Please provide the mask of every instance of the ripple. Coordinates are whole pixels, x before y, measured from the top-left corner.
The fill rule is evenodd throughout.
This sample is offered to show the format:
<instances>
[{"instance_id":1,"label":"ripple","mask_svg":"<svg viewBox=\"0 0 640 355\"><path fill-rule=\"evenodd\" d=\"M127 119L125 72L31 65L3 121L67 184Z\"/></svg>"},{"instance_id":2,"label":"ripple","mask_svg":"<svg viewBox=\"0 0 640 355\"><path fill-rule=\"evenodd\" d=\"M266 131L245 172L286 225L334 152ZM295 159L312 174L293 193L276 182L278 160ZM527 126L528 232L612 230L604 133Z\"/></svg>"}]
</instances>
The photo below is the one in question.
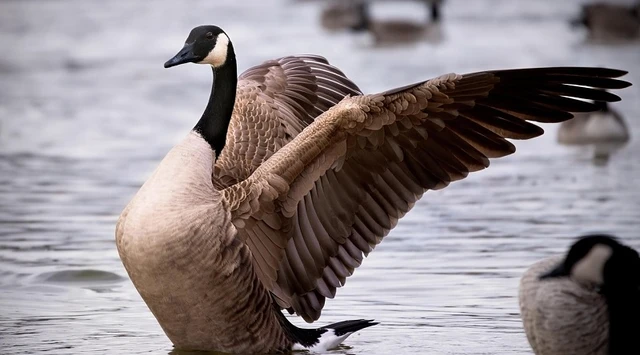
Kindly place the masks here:
<instances>
[{"instance_id":1,"label":"ripple","mask_svg":"<svg viewBox=\"0 0 640 355\"><path fill-rule=\"evenodd\" d=\"M52 272L48 272L38 275L35 279L40 282L56 284L77 285L88 286L109 284L121 282L127 279L114 273L100 270L88 269L82 270L65 270Z\"/></svg>"}]
</instances>

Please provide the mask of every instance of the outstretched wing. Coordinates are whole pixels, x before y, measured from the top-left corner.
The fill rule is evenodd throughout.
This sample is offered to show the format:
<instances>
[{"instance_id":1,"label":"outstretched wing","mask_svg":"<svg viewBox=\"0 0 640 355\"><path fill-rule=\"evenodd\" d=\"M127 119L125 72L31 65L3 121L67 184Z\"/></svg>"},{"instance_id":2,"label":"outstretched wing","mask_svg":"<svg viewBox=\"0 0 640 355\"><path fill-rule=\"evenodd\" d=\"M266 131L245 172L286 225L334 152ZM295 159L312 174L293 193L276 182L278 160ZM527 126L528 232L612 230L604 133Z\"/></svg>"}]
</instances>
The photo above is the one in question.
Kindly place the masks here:
<instances>
[{"instance_id":1,"label":"outstretched wing","mask_svg":"<svg viewBox=\"0 0 640 355\"><path fill-rule=\"evenodd\" d=\"M625 75L624 71L596 68L541 68L481 72L463 75L452 74L379 94L347 98L320 116L294 139L262 164L248 179L223 191L230 206L239 235L250 248L259 278L276 297L281 307L292 309L310 323L318 318L327 298L333 298L336 291L362 262L363 256L370 252L410 209L426 190L443 188L451 182L465 178L469 173L489 167L489 159L511 155L516 149L507 139L530 139L542 134L544 130L528 121L559 122L572 118L571 112L595 111L596 107L591 103L573 98L618 102L619 97L602 89L620 89L631 84L613 78Z\"/></svg>"},{"instance_id":2,"label":"outstretched wing","mask_svg":"<svg viewBox=\"0 0 640 355\"><path fill-rule=\"evenodd\" d=\"M318 116L337 103L347 95L360 95L362 91L337 68L329 64L324 57L310 56L290 56L268 61L247 70L239 76L234 111L229 126L225 147L215 162L213 182L218 189L224 188L247 178L258 166L275 152L290 141Z\"/></svg>"}]
</instances>

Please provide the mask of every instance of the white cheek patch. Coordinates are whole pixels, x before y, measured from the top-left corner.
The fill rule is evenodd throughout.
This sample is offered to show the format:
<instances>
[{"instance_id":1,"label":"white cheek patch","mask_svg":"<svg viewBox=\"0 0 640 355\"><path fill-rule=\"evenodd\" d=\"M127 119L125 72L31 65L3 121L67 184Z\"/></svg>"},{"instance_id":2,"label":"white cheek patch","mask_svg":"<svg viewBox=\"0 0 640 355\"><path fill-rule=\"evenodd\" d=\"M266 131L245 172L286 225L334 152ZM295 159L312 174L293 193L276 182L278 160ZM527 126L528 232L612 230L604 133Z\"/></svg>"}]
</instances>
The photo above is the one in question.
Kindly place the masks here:
<instances>
[{"instance_id":1,"label":"white cheek patch","mask_svg":"<svg viewBox=\"0 0 640 355\"><path fill-rule=\"evenodd\" d=\"M613 252L610 246L600 244L593 247L585 257L575 264L571 272L572 277L579 282L596 284L601 286L604 281L603 276L604 268L605 264Z\"/></svg>"},{"instance_id":2,"label":"white cheek patch","mask_svg":"<svg viewBox=\"0 0 640 355\"><path fill-rule=\"evenodd\" d=\"M198 63L205 64L209 64L216 68L222 66L226 62L229 42L229 38L224 33L220 33L217 38L216 44L214 47L209 53L205 59Z\"/></svg>"}]
</instances>

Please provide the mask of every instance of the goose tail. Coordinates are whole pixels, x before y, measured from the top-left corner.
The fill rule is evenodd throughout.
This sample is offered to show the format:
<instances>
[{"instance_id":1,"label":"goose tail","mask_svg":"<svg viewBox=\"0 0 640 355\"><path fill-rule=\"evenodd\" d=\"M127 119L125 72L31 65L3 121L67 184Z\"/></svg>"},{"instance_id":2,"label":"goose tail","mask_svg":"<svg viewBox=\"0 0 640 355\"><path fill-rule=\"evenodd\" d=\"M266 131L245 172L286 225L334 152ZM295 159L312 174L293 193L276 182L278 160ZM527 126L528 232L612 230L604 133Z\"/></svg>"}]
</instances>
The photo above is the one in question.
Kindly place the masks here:
<instances>
[{"instance_id":1,"label":"goose tail","mask_svg":"<svg viewBox=\"0 0 640 355\"><path fill-rule=\"evenodd\" d=\"M299 328L289 322L287 318L279 311L280 317L280 321L285 331L294 344L292 350L305 350L315 352L322 352L336 348L348 337L352 334L362 329L378 324L372 320L366 320L362 319L354 320L348 320L335 323L315 329L309 329Z\"/></svg>"}]
</instances>

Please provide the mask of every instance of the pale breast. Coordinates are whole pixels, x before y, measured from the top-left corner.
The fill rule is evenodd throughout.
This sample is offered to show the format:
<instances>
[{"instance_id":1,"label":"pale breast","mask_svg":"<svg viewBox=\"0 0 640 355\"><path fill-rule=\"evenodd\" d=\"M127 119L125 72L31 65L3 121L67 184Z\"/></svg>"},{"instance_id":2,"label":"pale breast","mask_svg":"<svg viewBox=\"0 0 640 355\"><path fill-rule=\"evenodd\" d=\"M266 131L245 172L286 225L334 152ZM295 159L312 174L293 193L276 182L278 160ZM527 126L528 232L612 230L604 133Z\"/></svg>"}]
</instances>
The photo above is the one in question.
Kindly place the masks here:
<instances>
[{"instance_id":1,"label":"pale breast","mask_svg":"<svg viewBox=\"0 0 640 355\"><path fill-rule=\"evenodd\" d=\"M273 311L270 295L255 275L249 249L237 237L227 205L212 184L213 153L209 145L193 133L172 149L123 212L117 226L117 246L122 261L135 287L170 339L178 348L197 349L212 349L234 353L265 352L287 347L291 344L283 332Z\"/></svg>"},{"instance_id":2,"label":"pale breast","mask_svg":"<svg viewBox=\"0 0 640 355\"><path fill-rule=\"evenodd\" d=\"M168 250L167 244L176 243L181 236L194 234L193 228L201 228L215 221L219 221L226 212L221 208L215 208L221 199L220 195L212 188L211 175L214 158L210 146L198 135L192 132L181 142L171 149L159 165L129 203L121 215L118 224L116 237L119 250L124 258L139 258L149 253L150 249ZM211 213L222 215L212 220ZM139 260L134 265L142 264Z\"/></svg>"}]
</instances>

